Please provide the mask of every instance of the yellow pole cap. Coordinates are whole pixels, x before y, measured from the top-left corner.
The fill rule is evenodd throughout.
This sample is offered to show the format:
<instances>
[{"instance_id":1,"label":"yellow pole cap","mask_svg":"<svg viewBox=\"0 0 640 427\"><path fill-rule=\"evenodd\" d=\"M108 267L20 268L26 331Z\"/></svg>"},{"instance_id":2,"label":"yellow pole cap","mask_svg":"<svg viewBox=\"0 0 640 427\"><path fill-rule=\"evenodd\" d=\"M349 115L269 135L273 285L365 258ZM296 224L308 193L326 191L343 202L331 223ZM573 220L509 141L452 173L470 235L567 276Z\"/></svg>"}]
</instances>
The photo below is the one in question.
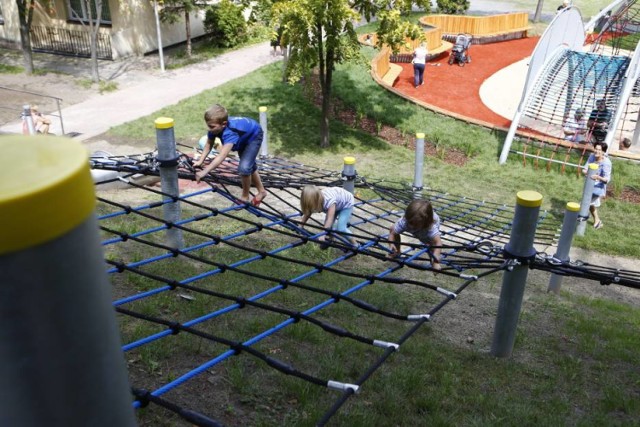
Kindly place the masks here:
<instances>
[{"instance_id":1,"label":"yellow pole cap","mask_svg":"<svg viewBox=\"0 0 640 427\"><path fill-rule=\"evenodd\" d=\"M265 106L260 106L259 108L259 112L265 112L267 111L267 107Z\"/></svg>"},{"instance_id":2,"label":"yellow pole cap","mask_svg":"<svg viewBox=\"0 0 640 427\"><path fill-rule=\"evenodd\" d=\"M589 167L589 169L593 170L598 169L598 164L594 163L590 163L588 167Z\"/></svg>"},{"instance_id":3,"label":"yellow pole cap","mask_svg":"<svg viewBox=\"0 0 640 427\"><path fill-rule=\"evenodd\" d=\"M23 250L55 239L67 233L85 221L95 210L95 194L93 181L90 172L87 153L80 143L68 139L45 136L20 136L0 137L0 145L2 152L0 159L0 255Z\"/></svg>"},{"instance_id":4,"label":"yellow pole cap","mask_svg":"<svg viewBox=\"0 0 640 427\"><path fill-rule=\"evenodd\" d=\"M168 129L174 127L174 121L172 118L164 117L158 117L154 122L156 129Z\"/></svg>"},{"instance_id":5,"label":"yellow pole cap","mask_svg":"<svg viewBox=\"0 0 640 427\"><path fill-rule=\"evenodd\" d=\"M416 133L416 137L417 139L421 139L425 138L425 133Z\"/></svg>"},{"instance_id":6,"label":"yellow pole cap","mask_svg":"<svg viewBox=\"0 0 640 427\"><path fill-rule=\"evenodd\" d=\"M355 164L356 160L355 157L353 157L347 156L349 157L344 157L344 159L343 160L345 165L351 165Z\"/></svg>"},{"instance_id":7,"label":"yellow pole cap","mask_svg":"<svg viewBox=\"0 0 640 427\"><path fill-rule=\"evenodd\" d=\"M569 202L566 204L566 208L568 211L577 212L580 210L580 204L579 204L575 202Z\"/></svg>"},{"instance_id":8,"label":"yellow pole cap","mask_svg":"<svg viewBox=\"0 0 640 427\"><path fill-rule=\"evenodd\" d=\"M526 191L521 191L517 193L517 204L524 207L540 207L542 203L543 197L540 193L530 190L524 190Z\"/></svg>"}]
</instances>

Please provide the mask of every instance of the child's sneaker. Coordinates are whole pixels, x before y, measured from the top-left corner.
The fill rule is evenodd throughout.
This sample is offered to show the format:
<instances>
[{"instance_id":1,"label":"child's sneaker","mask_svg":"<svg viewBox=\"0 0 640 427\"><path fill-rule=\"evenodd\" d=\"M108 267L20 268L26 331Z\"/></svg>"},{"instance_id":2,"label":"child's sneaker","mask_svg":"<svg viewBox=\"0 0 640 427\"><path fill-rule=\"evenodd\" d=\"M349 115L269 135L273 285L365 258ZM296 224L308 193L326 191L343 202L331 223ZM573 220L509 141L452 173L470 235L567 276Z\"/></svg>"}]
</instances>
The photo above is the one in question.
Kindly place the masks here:
<instances>
[{"instance_id":1,"label":"child's sneaker","mask_svg":"<svg viewBox=\"0 0 640 427\"><path fill-rule=\"evenodd\" d=\"M597 229L599 229L603 227L603 224L601 220L597 221L594 225L594 228Z\"/></svg>"}]
</instances>

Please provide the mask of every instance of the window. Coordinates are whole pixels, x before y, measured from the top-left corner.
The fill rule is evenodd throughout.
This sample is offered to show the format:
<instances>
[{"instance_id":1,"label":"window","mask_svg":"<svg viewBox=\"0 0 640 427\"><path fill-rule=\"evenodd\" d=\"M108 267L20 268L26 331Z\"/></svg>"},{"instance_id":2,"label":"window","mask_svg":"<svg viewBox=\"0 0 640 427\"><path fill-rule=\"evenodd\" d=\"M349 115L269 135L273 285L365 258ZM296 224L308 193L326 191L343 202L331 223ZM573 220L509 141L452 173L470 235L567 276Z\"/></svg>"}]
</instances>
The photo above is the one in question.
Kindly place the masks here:
<instances>
[{"instance_id":1,"label":"window","mask_svg":"<svg viewBox=\"0 0 640 427\"><path fill-rule=\"evenodd\" d=\"M91 15L94 21L97 17L96 4L99 0L68 0L68 19L74 21L88 22L89 18L89 14L88 7L91 6ZM101 23L111 24L109 4L108 0L102 0L102 6Z\"/></svg>"}]
</instances>

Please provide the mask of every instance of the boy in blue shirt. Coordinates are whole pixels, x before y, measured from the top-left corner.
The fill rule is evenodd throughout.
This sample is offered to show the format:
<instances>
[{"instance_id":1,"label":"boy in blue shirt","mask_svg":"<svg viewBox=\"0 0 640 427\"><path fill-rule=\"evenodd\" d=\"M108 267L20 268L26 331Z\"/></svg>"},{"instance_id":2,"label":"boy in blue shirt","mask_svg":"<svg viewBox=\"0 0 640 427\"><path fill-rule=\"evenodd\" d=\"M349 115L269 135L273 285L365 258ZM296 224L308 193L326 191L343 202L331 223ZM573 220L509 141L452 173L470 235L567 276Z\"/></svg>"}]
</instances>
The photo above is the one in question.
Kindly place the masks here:
<instances>
[{"instance_id":1,"label":"boy in blue shirt","mask_svg":"<svg viewBox=\"0 0 640 427\"><path fill-rule=\"evenodd\" d=\"M204 119L208 127L207 139L201 158L194 163L194 167L201 167L213 147L216 137L220 139L222 146L214 160L201 171L196 174L197 183L223 162L231 151L237 151L240 158L238 169L242 185L242 195L239 199L245 203L249 202L251 182L255 186L258 192L251 202L254 206L259 206L261 202L268 194L263 185L257 170L256 159L263 141L263 131L258 122L252 119L243 117L229 117L226 108L216 103L205 112Z\"/></svg>"}]
</instances>

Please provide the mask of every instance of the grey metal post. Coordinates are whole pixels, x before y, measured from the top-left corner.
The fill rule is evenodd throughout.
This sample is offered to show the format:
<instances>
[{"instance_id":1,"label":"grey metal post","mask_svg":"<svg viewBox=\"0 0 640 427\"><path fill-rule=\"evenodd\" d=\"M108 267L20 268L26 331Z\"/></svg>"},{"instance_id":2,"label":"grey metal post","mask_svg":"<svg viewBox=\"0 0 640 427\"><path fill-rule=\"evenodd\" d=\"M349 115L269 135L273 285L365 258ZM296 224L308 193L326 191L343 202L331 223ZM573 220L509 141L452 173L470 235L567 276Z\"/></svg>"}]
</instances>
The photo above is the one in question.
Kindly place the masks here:
<instances>
[{"instance_id":1,"label":"grey metal post","mask_svg":"<svg viewBox=\"0 0 640 427\"><path fill-rule=\"evenodd\" d=\"M28 134L33 136L36 132L35 127L31 113L31 110L30 105L23 105L23 110L22 115L23 119L27 126Z\"/></svg>"},{"instance_id":2,"label":"grey metal post","mask_svg":"<svg viewBox=\"0 0 640 427\"><path fill-rule=\"evenodd\" d=\"M566 208L561 231L556 252L554 256L557 259L563 262L569 260L569 254L573 238L575 232L578 215L580 208L580 204L573 202L568 202ZM562 281L562 276L554 273L552 273L548 287L548 292L559 293Z\"/></svg>"},{"instance_id":3,"label":"grey metal post","mask_svg":"<svg viewBox=\"0 0 640 427\"><path fill-rule=\"evenodd\" d=\"M268 157L268 138L267 107L262 105L259 109L259 122L261 127L263 131L263 140L261 145L260 154L261 157Z\"/></svg>"},{"instance_id":4,"label":"grey metal post","mask_svg":"<svg viewBox=\"0 0 640 427\"><path fill-rule=\"evenodd\" d=\"M491 354L497 357L509 357L512 353L525 285L529 267L524 262L520 262L504 273L492 344ZM538 216L542 200L542 195L534 191L519 191L517 195L517 201L511 233L509 242L505 248L505 252L516 259L521 258L528 258L534 256L536 251L533 246Z\"/></svg>"},{"instance_id":5,"label":"grey metal post","mask_svg":"<svg viewBox=\"0 0 640 427\"><path fill-rule=\"evenodd\" d=\"M590 163L588 166L583 189L583 193L581 202L576 233L579 236L584 236L587 221L589 217L590 207L595 181L590 178L598 169L598 164Z\"/></svg>"},{"instance_id":6,"label":"grey metal post","mask_svg":"<svg viewBox=\"0 0 640 427\"><path fill-rule=\"evenodd\" d=\"M179 187L177 167L178 154L176 150L176 146L174 132L174 120L171 118L161 117L155 120L158 153L157 158L160 164L160 172L162 193L168 194L162 199L166 202L163 206L163 216L165 221L172 223L177 223L181 218L181 206L179 201L173 202L168 202L173 197L179 197L180 193ZM173 248L180 248L184 247L184 243L182 230L174 227L169 227L166 233L167 241L167 245Z\"/></svg>"},{"instance_id":7,"label":"grey metal post","mask_svg":"<svg viewBox=\"0 0 640 427\"><path fill-rule=\"evenodd\" d=\"M424 143L425 133L416 133L415 163L414 170L413 197L415 199L419 199L422 197L423 183L423 175L424 153Z\"/></svg>"},{"instance_id":8,"label":"grey metal post","mask_svg":"<svg viewBox=\"0 0 640 427\"><path fill-rule=\"evenodd\" d=\"M20 162L14 162L14 156L1 156L0 167L9 176L29 177L17 183L0 183L0 270L2 274L0 293L0 391L0 425L21 427L44 426L62 427L73 426L135 426L131 393L115 315L111 300L111 286L107 277L95 213L95 194L85 148L78 142L63 138L53 139L42 136L7 136L3 142L3 151L24 154Z\"/></svg>"},{"instance_id":9,"label":"grey metal post","mask_svg":"<svg viewBox=\"0 0 640 427\"><path fill-rule=\"evenodd\" d=\"M355 181L357 174L355 167L355 163L356 159L353 157L344 157L344 163L342 175L343 181L343 188L353 194L355 187Z\"/></svg>"}]
</instances>

